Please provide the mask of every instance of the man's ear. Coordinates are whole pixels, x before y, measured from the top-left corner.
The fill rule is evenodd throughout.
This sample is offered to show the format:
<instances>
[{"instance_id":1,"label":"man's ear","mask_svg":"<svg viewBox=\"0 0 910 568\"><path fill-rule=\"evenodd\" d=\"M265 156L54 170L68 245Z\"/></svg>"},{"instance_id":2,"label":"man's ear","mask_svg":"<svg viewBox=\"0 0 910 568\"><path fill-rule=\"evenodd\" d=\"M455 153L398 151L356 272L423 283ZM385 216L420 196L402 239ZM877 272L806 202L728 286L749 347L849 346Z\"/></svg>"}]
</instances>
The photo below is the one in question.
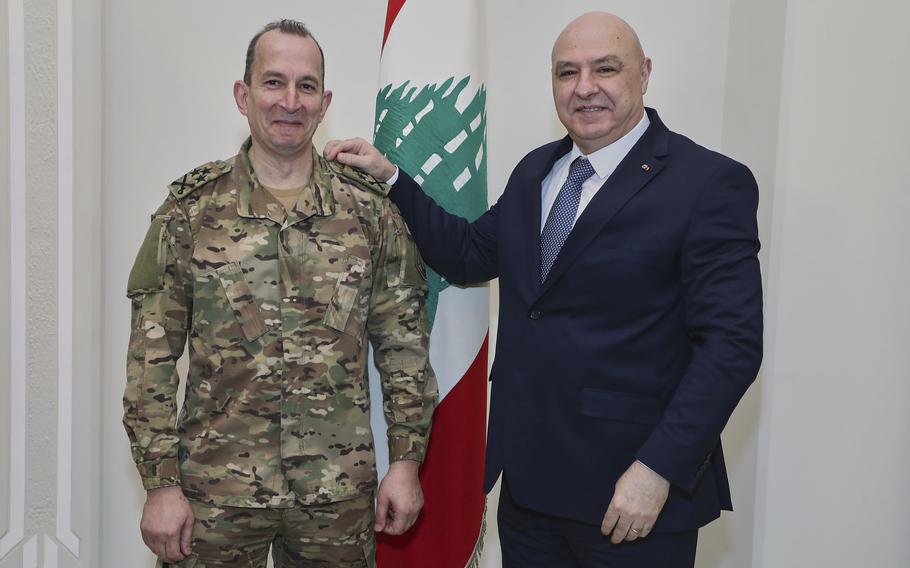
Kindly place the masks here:
<instances>
[{"instance_id":1,"label":"man's ear","mask_svg":"<svg viewBox=\"0 0 910 568\"><path fill-rule=\"evenodd\" d=\"M646 57L642 63L641 77L642 85L642 95L646 94L648 88L648 84L650 75L652 68L652 63L651 59Z\"/></svg>"},{"instance_id":2,"label":"man's ear","mask_svg":"<svg viewBox=\"0 0 910 568\"><path fill-rule=\"evenodd\" d=\"M323 94L322 104L321 105L320 122L324 117L330 105L332 100L333 94L331 90L325 90Z\"/></svg>"},{"instance_id":3,"label":"man's ear","mask_svg":"<svg viewBox=\"0 0 910 568\"><path fill-rule=\"evenodd\" d=\"M236 80L233 86L233 92L236 104L238 109L242 115L247 116L249 91L249 87L243 80Z\"/></svg>"}]
</instances>

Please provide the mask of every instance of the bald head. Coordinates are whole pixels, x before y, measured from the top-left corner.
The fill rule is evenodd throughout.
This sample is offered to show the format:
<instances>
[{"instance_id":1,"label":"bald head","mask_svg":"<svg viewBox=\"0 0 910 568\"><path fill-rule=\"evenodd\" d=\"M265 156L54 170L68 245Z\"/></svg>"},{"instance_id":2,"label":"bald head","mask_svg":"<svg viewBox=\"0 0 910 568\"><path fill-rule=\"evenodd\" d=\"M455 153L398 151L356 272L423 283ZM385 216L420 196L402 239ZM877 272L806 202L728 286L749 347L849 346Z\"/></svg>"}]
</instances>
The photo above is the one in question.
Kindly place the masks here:
<instances>
[{"instance_id":1,"label":"bald head","mask_svg":"<svg viewBox=\"0 0 910 568\"><path fill-rule=\"evenodd\" d=\"M599 39L612 43L640 62L646 58L639 39L633 28L624 20L613 14L606 12L588 12L575 19L566 26L557 38L553 47L552 56L555 64L558 50L563 49L577 43Z\"/></svg>"},{"instance_id":2,"label":"bald head","mask_svg":"<svg viewBox=\"0 0 910 568\"><path fill-rule=\"evenodd\" d=\"M559 117L573 140L586 155L619 139L635 127L641 119L644 112L643 96L646 92L651 69L651 61L645 56L637 34L623 19L605 12L589 12L575 19L560 33L552 49L552 75L554 100Z\"/></svg>"}]
</instances>

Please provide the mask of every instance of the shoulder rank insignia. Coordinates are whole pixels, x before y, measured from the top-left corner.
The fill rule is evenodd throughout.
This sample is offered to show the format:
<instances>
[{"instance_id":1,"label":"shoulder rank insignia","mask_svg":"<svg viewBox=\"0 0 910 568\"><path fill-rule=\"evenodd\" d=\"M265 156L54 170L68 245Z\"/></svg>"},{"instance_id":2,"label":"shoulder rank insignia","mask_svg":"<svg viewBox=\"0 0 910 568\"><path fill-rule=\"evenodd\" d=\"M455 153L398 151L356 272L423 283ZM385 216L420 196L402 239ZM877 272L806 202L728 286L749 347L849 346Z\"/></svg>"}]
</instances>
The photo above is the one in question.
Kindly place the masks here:
<instances>
[{"instance_id":1,"label":"shoulder rank insignia","mask_svg":"<svg viewBox=\"0 0 910 568\"><path fill-rule=\"evenodd\" d=\"M171 183L168 188L171 194L178 199L181 199L196 190L196 189L230 171L233 165L232 162L220 161L220 160L207 163L194 169Z\"/></svg>"},{"instance_id":2,"label":"shoulder rank insignia","mask_svg":"<svg viewBox=\"0 0 910 568\"><path fill-rule=\"evenodd\" d=\"M390 190L390 186L371 175L353 167L336 161L327 162L335 174L349 182L354 184L363 189L383 196L387 196Z\"/></svg>"}]
</instances>

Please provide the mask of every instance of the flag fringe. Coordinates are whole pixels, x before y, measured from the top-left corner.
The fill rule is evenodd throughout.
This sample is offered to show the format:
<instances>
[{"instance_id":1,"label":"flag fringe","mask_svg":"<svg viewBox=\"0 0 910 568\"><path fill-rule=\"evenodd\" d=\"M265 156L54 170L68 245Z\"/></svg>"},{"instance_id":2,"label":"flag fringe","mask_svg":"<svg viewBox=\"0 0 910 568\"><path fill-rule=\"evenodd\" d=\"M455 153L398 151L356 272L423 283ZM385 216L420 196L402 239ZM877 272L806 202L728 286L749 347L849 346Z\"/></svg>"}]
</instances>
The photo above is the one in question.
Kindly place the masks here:
<instances>
[{"instance_id":1,"label":"flag fringe","mask_svg":"<svg viewBox=\"0 0 910 568\"><path fill-rule=\"evenodd\" d=\"M466 568L479 568L482 554L487 522L486 520L487 516L487 498L485 495L484 500L484 508L481 525L476 544L475 545L474 550L465 567Z\"/></svg>"}]
</instances>

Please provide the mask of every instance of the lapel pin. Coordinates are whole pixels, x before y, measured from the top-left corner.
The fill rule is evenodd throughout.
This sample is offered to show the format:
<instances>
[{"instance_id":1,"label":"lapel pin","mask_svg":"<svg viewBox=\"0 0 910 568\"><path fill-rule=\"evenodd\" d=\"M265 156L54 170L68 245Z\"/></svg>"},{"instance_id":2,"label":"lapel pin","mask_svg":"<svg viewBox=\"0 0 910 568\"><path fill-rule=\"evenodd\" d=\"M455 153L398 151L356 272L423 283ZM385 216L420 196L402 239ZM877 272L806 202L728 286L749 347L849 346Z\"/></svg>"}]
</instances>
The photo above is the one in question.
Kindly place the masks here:
<instances>
[{"instance_id":1,"label":"lapel pin","mask_svg":"<svg viewBox=\"0 0 910 568\"><path fill-rule=\"evenodd\" d=\"M641 169L645 172L647 172L651 169L650 168L649 164L645 163L641 165Z\"/></svg>"}]
</instances>

